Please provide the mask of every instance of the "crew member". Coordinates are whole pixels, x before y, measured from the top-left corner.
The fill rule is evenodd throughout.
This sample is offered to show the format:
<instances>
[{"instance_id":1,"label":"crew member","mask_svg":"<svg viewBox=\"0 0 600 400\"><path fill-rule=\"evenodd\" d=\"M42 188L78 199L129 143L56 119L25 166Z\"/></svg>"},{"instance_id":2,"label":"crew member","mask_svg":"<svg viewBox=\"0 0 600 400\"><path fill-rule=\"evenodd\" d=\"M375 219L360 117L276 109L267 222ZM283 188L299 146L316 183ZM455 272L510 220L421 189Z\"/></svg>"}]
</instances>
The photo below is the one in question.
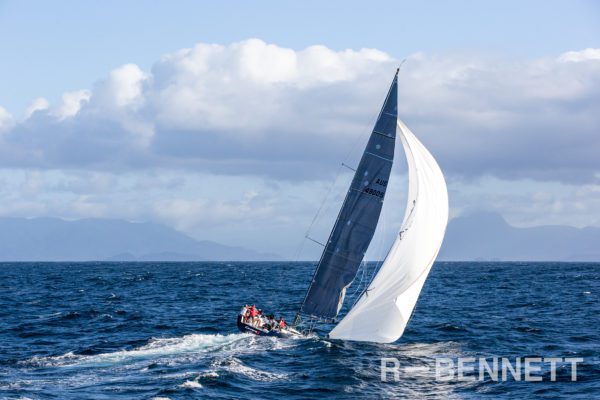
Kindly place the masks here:
<instances>
[{"instance_id":1,"label":"crew member","mask_svg":"<svg viewBox=\"0 0 600 400\"><path fill-rule=\"evenodd\" d=\"M249 310L249 314L251 323L253 325L255 325L257 319L258 311L255 306L256 305L252 305Z\"/></svg>"}]
</instances>

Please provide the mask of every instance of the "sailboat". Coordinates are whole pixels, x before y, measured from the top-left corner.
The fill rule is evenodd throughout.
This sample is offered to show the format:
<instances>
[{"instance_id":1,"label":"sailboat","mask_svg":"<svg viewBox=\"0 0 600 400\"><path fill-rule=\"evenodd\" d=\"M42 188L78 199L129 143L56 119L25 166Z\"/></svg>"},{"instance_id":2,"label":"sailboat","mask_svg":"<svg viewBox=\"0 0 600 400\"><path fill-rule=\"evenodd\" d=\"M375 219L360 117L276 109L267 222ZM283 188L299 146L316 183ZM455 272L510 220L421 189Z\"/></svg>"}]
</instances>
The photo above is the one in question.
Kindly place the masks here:
<instances>
[{"instance_id":1,"label":"sailboat","mask_svg":"<svg viewBox=\"0 0 600 400\"><path fill-rule=\"evenodd\" d=\"M378 224L393 164L396 138L398 132L407 160L409 181L407 205L404 218L396 238L387 255L371 281L348 312L327 336L333 339L387 343L397 341L402 335L412 315L422 288L441 247L448 219L448 195L444 177L435 159L397 115L398 69L393 80L341 208L292 327L296 328L304 322L311 327L315 321L334 323L343 306L347 289L355 279Z\"/></svg>"}]
</instances>

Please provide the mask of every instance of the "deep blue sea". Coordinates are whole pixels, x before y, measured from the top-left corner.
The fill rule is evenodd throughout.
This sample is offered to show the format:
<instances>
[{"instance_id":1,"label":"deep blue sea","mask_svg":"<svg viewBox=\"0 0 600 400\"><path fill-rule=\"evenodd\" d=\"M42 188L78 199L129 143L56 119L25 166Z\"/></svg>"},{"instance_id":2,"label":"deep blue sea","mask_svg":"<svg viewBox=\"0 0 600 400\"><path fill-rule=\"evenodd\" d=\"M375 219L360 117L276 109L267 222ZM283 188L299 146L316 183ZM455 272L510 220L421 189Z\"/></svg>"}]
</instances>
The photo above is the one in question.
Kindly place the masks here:
<instances>
[{"instance_id":1,"label":"deep blue sea","mask_svg":"<svg viewBox=\"0 0 600 400\"><path fill-rule=\"evenodd\" d=\"M239 333L234 320L242 303L255 303L260 307L292 319L313 272L313 263L0 263L0 398L17 399L177 399L200 398L230 399L389 398L600 398L600 263L435 263L405 335L396 343L383 345L323 339L328 327L317 330L318 337L299 339L262 338ZM559 363L554 383L547 365L542 366L541 382L516 381L495 382L485 375L483 381L441 380L435 377L436 358L491 357L579 357L585 360L577 365L577 381L572 381L570 364ZM400 381L381 382L381 357L396 357L401 367Z\"/></svg>"}]
</instances>

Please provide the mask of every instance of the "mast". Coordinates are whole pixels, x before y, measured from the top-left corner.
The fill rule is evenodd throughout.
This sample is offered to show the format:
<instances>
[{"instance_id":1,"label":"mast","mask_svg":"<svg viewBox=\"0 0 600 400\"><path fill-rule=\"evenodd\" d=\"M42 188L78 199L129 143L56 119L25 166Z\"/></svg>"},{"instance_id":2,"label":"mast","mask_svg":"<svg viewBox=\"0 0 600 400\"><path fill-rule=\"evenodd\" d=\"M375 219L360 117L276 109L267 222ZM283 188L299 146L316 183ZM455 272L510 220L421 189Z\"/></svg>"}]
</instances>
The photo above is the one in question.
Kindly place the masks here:
<instances>
[{"instance_id":1,"label":"mast","mask_svg":"<svg viewBox=\"0 0 600 400\"><path fill-rule=\"evenodd\" d=\"M299 323L302 315L328 320L333 320L339 312L343 304L346 288L352 283L374 234L380 214L393 162L396 131L397 107L397 80L399 68L397 69L374 128L371 134L341 208L325 246L299 310L293 322L294 327Z\"/></svg>"}]
</instances>

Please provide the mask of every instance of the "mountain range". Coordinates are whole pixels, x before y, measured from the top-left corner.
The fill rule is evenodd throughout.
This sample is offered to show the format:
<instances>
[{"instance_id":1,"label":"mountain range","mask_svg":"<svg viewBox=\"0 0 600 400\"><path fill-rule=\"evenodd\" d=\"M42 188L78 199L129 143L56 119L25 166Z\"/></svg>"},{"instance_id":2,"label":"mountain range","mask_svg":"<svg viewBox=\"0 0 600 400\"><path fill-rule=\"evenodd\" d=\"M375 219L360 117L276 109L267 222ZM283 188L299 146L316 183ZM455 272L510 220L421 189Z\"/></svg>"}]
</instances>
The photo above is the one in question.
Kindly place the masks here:
<instances>
[{"instance_id":1,"label":"mountain range","mask_svg":"<svg viewBox=\"0 0 600 400\"><path fill-rule=\"evenodd\" d=\"M225 245L207 240L197 240L172 228L154 223L140 223L111 219L85 219L70 221L54 218L17 218L5 217L0 219L0 261L250 261L283 260L279 255L261 253L245 248ZM513 227L506 222L500 214L488 212L479 212L451 219L438 259L452 261L600 261L600 227L577 228L566 226L541 226L526 228Z\"/></svg>"},{"instance_id":2,"label":"mountain range","mask_svg":"<svg viewBox=\"0 0 600 400\"><path fill-rule=\"evenodd\" d=\"M207 240L196 240L174 229L156 223L139 223L110 219L85 219L70 221L54 218L0 218L0 261L188 261L244 261L277 260L282 258L275 254L266 254L239 247L228 246Z\"/></svg>"},{"instance_id":3,"label":"mountain range","mask_svg":"<svg viewBox=\"0 0 600 400\"><path fill-rule=\"evenodd\" d=\"M478 212L452 219L448 226L444 242L438 260L452 260L469 261L486 260L509 261L600 261L600 228L596 227L577 228L568 226L553 225L522 228L510 226L501 215L491 212Z\"/></svg>"}]
</instances>

